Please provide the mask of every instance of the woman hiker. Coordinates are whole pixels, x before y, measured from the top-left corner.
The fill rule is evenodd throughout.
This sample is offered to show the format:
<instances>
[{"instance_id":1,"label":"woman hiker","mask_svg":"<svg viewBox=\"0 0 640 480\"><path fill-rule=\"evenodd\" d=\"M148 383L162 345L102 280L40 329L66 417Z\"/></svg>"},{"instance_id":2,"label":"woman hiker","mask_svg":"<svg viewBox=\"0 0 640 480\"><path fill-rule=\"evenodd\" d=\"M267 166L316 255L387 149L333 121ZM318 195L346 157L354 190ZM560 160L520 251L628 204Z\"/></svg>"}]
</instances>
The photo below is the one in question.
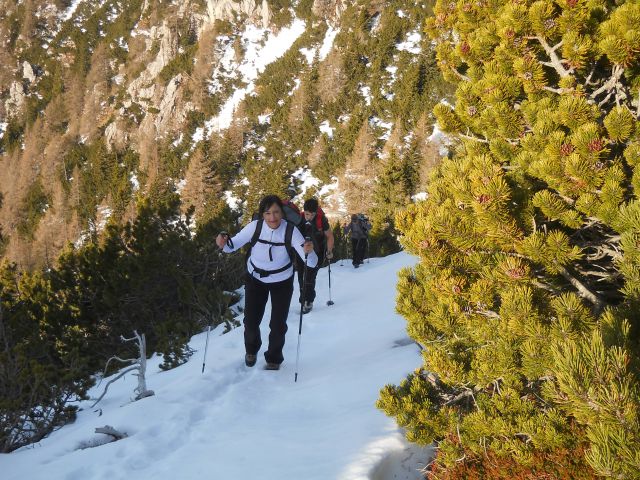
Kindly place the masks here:
<instances>
[{"instance_id":1,"label":"woman hiker","mask_svg":"<svg viewBox=\"0 0 640 480\"><path fill-rule=\"evenodd\" d=\"M271 310L270 329L268 349L264 354L267 370L278 370L283 360L283 350L287 328L286 322L293 292L293 280L294 274L293 255L297 254L304 264L306 256L308 267L312 268L317 265L318 259L313 249L313 243L305 240L300 231L283 219L283 204L278 196L269 195L260 200L258 220L253 220L232 238L222 232L217 236L216 243L226 254L235 251L248 243L252 244L250 254L247 259L247 272L245 278L245 299L244 322L245 364L249 367L253 367L257 360L257 354L262 344L260 332L260 326L269 295L271 296Z\"/></svg>"}]
</instances>

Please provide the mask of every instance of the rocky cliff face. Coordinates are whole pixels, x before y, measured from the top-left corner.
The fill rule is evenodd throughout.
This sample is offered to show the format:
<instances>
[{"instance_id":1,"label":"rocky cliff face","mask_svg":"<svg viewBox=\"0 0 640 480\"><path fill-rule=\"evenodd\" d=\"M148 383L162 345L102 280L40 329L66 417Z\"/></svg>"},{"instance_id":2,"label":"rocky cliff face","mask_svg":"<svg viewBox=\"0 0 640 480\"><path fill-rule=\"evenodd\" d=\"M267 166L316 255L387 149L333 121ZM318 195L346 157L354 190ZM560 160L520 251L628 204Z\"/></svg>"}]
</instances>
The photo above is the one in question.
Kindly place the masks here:
<instances>
[{"instance_id":1,"label":"rocky cliff face","mask_svg":"<svg viewBox=\"0 0 640 480\"><path fill-rule=\"evenodd\" d=\"M10 5L0 18L0 60L5 60L0 67L0 189L0 255L29 267L54 258L64 245L98 232L107 221L123 221L135 215L135 205L139 198L168 190L181 194L187 175L203 186L198 194L193 186L186 189L201 214L218 202L238 196L248 201L269 185L274 192L290 181L301 187L301 196L322 193L329 212L339 217L349 210L366 208L371 202L378 161L387 140L377 121L386 112L384 103L371 108L370 82L376 53L363 51L381 42L375 21L384 11L388 22L399 22L383 64L416 62L418 58L393 45L405 39L409 30L419 29L421 7L410 6L415 13L403 13L404 3L349 5L341 0L317 0L305 7L285 1L272 7L269 1L196 0L171 3L149 0L120 3L108 0L81 0L70 3L33 0ZM273 184L247 186L258 165L276 161L280 179ZM384 70L383 101L391 103L397 74ZM364 158L372 161L359 181L349 183L352 163L361 164ZM367 124L371 130L370 144L356 148L357 133ZM345 203L345 198L357 198L357 192L344 192L344 188L365 192L362 203ZM321 179L308 183L294 172L304 171Z\"/></svg>"}]
</instances>

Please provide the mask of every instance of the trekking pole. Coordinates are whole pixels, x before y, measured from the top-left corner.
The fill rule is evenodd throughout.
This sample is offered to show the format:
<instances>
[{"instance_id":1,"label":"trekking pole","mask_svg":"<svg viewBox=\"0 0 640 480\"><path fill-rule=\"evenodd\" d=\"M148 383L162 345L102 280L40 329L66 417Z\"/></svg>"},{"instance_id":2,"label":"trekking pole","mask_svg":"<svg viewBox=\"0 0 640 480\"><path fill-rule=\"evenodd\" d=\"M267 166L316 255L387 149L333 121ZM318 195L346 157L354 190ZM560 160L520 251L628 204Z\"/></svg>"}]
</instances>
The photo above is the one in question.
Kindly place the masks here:
<instances>
[{"instance_id":1,"label":"trekking pole","mask_svg":"<svg viewBox=\"0 0 640 480\"><path fill-rule=\"evenodd\" d=\"M308 253L305 253L305 260L303 274L303 278L300 307L299 327L297 348L296 361L296 366L295 373L294 382L297 382L298 374L298 370L300 347L302 325L303 311L303 306L306 290L307 267L308 257ZM304 239L309 242L310 238L308 237Z\"/></svg>"},{"instance_id":2,"label":"trekking pole","mask_svg":"<svg viewBox=\"0 0 640 480\"><path fill-rule=\"evenodd\" d=\"M209 340L209 335L211 328L211 324L210 320L208 325L206 339L204 354L203 360L202 371L201 373L204 373L205 368L205 364L208 346Z\"/></svg>"},{"instance_id":3,"label":"trekking pole","mask_svg":"<svg viewBox=\"0 0 640 480\"><path fill-rule=\"evenodd\" d=\"M210 317L208 322L206 339L203 359L202 372L200 373L204 373L205 367L206 357L208 348L210 329L211 331L211 319ZM234 245L229 235L226 231L221 231L220 234L226 237L226 244L232 249ZM220 264L218 263L216 270L216 278L217 278L219 271Z\"/></svg>"},{"instance_id":4,"label":"trekking pole","mask_svg":"<svg viewBox=\"0 0 640 480\"><path fill-rule=\"evenodd\" d=\"M367 263L370 263L370 244L368 236L367 236L366 240L367 252Z\"/></svg>"},{"instance_id":5,"label":"trekking pole","mask_svg":"<svg viewBox=\"0 0 640 480\"><path fill-rule=\"evenodd\" d=\"M331 259L328 259L328 265L329 285L329 300L327 301L327 305L329 306L334 305L334 303L331 298Z\"/></svg>"}]
</instances>

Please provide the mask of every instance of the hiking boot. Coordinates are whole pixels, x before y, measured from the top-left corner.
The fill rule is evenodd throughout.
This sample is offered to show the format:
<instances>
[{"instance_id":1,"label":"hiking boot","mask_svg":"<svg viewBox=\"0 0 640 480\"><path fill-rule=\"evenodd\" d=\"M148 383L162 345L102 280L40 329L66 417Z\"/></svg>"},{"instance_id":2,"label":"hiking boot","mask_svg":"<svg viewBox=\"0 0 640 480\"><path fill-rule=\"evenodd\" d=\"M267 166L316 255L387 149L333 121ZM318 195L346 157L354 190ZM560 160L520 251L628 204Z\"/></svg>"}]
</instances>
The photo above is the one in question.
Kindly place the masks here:
<instances>
[{"instance_id":1,"label":"hiking boot","mask_svg":"<svg viewBox=\"0 0 640 480\"><path fill-rule=\"evenodd\" d=\"M265 370L279 370L280 366L280 364L275 363L267 362L265 368Z\"/></svg>"},{"instance_id":2,"label":"hiking boot","mask_svg":"<svg viewBox=\"0 0 640 480\"><path fill-rule=\"evenodd\" d=\"M253 354L246 354L245 357L245 365L248 367L253 367L256 363L257 359L257 355Z\"/></svg>"},{"instance_id":3,"label":"hiking boot","mask_svg":"<svg viewBox=\"0 0 640 480\"><path fill-rule=\"evenodd\" d=\"M312 310L313 306L313 302L305 302L302 307L302 313L305 314L309 313Z\"/></svg>"}]
</instances>

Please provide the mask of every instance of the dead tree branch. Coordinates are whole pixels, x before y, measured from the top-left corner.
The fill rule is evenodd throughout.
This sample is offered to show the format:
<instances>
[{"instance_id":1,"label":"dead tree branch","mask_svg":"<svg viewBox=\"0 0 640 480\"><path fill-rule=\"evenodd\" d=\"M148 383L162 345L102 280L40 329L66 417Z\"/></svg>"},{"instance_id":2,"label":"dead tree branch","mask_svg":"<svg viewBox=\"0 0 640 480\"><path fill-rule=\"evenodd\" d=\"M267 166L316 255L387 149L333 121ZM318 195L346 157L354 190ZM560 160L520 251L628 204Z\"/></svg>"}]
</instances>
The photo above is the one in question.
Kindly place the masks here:
<instances>
[{"instance_id":1,"label":"dead tree branch","mask_svg":"<svg viewBox=\"0 0 640 480\"><path fill-rule=\"evenodd\" d=\"M122 342L127 342L136 341L140 356L136 359L125 359L115 356L109 358L106 364L104 373L105 375L109 364L113 359L125 363L132 365L119 373L116 377L112 379L106 384L103 392L97 400L92 404L91 408L95 407L105 396L110 385L128 373L133 371L137 371L136 375L138 378L138 385L134 391L137 394L134 400L139 400L146 397L154 395L153 391L147 389L145 376L146 370L146 339L144 334L139 334L134 330L134 337L128 338L121 337Z\"/></svg>"}]
</instances>

